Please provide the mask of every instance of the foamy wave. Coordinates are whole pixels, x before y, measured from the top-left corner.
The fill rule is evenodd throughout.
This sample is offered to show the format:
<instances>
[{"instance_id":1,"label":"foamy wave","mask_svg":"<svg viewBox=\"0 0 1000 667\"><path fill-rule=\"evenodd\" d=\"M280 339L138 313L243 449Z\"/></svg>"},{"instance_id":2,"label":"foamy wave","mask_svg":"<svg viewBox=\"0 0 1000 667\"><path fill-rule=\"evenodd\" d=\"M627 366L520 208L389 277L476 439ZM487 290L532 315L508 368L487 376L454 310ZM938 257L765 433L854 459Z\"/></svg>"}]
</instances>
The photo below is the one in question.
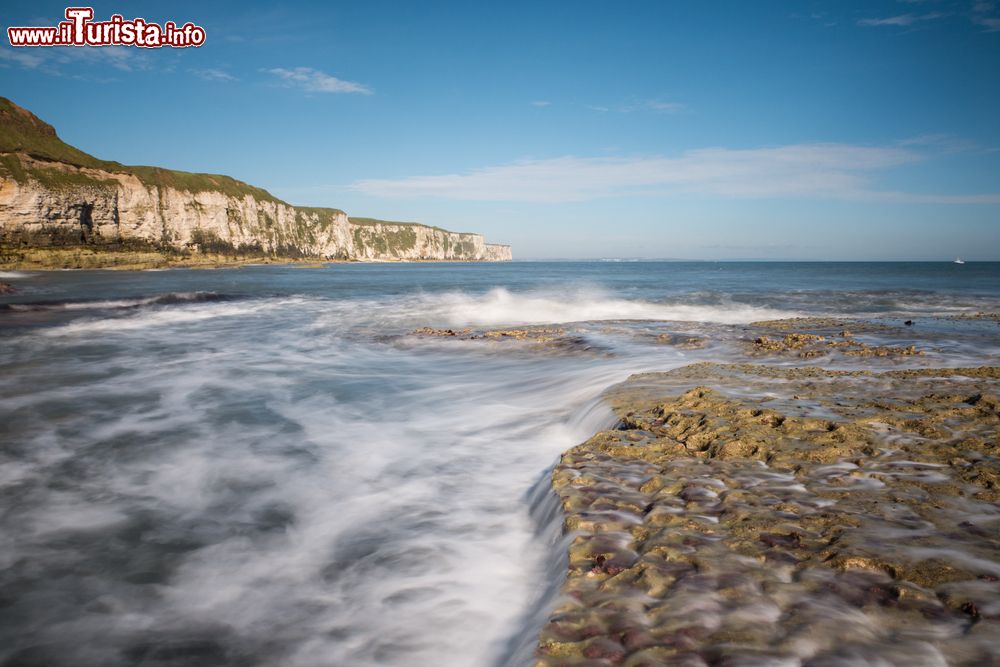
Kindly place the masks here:
<instances>
[{"instance_id":1,"label":"foamy wave","mask_svg":"<svg viewBox=\"0 0 1000 667\"><path fill-rule=\"evenodd\" d=\"M31 274L26 273L22 272L12 271L0 271L0 279L17 279L28 278Z\"/></svg>"},{"instance_id":2,"label":"foamy wave","mask_svg":"<svg viewBox=\"0 0 1000 667\"><path fill-rule=\"evenodd\" d=\"M551 292L514 293L502 288L496 288L482 295L455 293L426 298L422 305L425 312L436 315L453 326L481 326L558 323L609 320L683 321L734 324L748 323L756 320L794 317L800 313L735 303L704 305L673 303L657 303L646 301L622 299L597 290L571 291L561 294Z\"/></svg>"},{"instance_id":3,"label":"foamy wave","mask_svg":"<svg viewBox=\"0 0 1000 667\"><path fill-rule=\"evenodd\" d=\"M141 309L135 314L97 319L84 319L42 331L46 336L55 337L88 333L116 333L163 327L218 318L251 315L273 308L282 302L263 301L259 302L197 304L185 308L167 309Z\"/></svg>"},{"instance_id":4,"label":"foamy wave","mask_svg":"<svg viewBox=\"0 0 1000 667\"><path fill-rule=\"evenodd\" d=\"M126 299L44 302L9 304L3 305L3 309L14 311L66 311L130 309L153 305L165 305L195 302L228 301L234 297L210 292L180 292L155 296Z\"/></svg>"}]
</instances>

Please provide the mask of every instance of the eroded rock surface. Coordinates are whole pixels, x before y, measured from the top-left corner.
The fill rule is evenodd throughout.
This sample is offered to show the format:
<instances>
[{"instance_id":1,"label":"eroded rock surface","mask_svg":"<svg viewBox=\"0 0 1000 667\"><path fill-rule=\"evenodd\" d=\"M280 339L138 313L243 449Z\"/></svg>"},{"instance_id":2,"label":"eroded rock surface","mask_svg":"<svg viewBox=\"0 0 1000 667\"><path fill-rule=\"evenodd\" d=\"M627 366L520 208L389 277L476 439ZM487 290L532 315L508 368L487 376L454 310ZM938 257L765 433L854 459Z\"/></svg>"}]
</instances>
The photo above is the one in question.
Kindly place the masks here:
<instances>
[{"instance_id":1,"label":"eroded rock surface","mask_svg":"<svg viewBox=\"0 0 1000 667\"><path fill-rule=\"evenodd\" d=\"M564 508L566 529L574 532L564 595L541 633L537 665L846 665L986 665L1000 660L1000 367L876 372L742 365L697 364L666 373L637 375L607 394L622 423L565 453L552 476Z\"/></svg>"},{"instance_id":2,"label":"eroded rock surface","mask_svg":"<svg viewBox=\"0 0 1000 667\"><path fill-rule=\"evenodd\" d=\"M894 332L891 327L862 322L846 323L842 320L819 318L796 318L788 320L758 322L750 325L764 333L756 337L745 347L751 356L766 356L781 355L809 359L838 353L852 357L899 357L924 355L924 351L913 345L900 346L883 344L875 344L856 338L858 334L878 336Z\"/></svg>"},{"instance_id":3,"label":"eroded rock surface","mask_svg":"<svg viewBox=\"0 0 1000 667\"><path fill-rule=\"evenodd\" d=\"M549 325L543 326L526 325L514 328L464 328L460 329L425 327L416 328L409 336L416 338L444 339L460 341L474 341L484 344L500 345L515 344L515 348L519 350L550 352L582 352L604 354L609 353L578 332L566 327Z\"/></svg>"}]
</instances>

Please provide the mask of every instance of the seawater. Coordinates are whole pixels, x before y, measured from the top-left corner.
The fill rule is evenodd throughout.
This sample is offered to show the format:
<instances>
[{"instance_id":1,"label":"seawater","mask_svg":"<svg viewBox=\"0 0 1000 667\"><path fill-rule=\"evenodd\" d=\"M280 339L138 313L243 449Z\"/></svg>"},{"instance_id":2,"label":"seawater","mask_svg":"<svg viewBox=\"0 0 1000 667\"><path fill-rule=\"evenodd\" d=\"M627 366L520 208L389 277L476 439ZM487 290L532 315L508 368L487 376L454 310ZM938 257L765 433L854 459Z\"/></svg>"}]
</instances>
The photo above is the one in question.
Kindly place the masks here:
<instances>
[{"instance_id":1,"label":"seawater","mask_svg":"<svg viewBox=\"0 0 1000 667\"><path fill-rule=\"evenodd\" d=\"M957 322L939 317L1000 310L1000 264L886 264L521 262L505 264L332 265L322 269L265 266L223 270L10 272L0 275L18 291L0 299L0 665L523 665L559 574L559 522L545 478L559 454L615 420L599 399L602 390L636 372L668 369L703 360L740 360L741 327L752 321L799 316L842 316L915 320L938 336L933 355L901 363L946 366L999 362L1000 341L994 321ZM583 343L578 351L531 350L512 342L460 341L413 336L416 327L475 328L554 323L571 328ZM656 343L656 334L694 333L710 341L703 350L686 350Z\"/></svg>"}]
</instances>

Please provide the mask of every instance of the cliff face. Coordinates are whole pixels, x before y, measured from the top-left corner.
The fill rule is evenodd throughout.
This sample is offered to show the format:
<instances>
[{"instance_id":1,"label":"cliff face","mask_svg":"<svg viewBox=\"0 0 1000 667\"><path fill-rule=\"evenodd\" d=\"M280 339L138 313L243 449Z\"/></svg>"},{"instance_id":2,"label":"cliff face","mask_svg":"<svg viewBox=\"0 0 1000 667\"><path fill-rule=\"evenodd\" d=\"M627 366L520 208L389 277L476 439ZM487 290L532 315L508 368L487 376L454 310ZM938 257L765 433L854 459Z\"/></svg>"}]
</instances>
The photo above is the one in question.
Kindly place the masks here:
<instances>
[{"instance_id":1,"label":"cliff face","mask_svg":"<svg viewBox=\"0 0 1000 667\"><path fill-rule=\"evenodd\" d=\"M320 257L332 259L510 261L511 247L485 243L482 235L451 232L424 225L349 218L342 210L298 207L286 203L261 190L224 176L178 172L146 167L130 167L98 160L61 142L51 128L26 111L0 97L0 231L0 244L31 246L140 244L181 251L254 252L286 257Z\"/></svg>"}]
</instances>

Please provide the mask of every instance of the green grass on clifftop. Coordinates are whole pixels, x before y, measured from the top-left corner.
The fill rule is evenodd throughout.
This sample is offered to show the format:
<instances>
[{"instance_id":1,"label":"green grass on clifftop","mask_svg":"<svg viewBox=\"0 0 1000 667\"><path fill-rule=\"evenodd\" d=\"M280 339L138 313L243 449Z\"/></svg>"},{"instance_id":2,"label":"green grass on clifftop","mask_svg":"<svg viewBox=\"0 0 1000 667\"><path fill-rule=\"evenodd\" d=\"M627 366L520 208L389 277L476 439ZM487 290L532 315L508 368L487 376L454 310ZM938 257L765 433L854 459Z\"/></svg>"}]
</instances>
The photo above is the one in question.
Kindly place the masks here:
<instances>
[{"instance_id":1,"label":"green grass on clifftop","mask_svg":"<svg viewBox=\"0 0 1000 667\"><path fill-rule=\"evenodd\" d=\"M134 175L143 183L150 186L167 187L190 192L218 191L230 196L241 197L250 196L259 201L271 201L277 203L285 203L265 190L224 175L195 173L145 166L127 166L117 162L98 159L62 141L53 127L6 98L0 97L0 153L23 153L40 160L59 162L75 166ZM3 164L8 174L16 180L22 180L26 176L32 176L44 184L49 184L56 177L52 174L39 174L40 169L28 167L14 168L8 159Z\"/></svg>"},{"instance_id":2,"label":"green grass on clifftop","mask_svg":"<svg viewBox=\"0 0 1000 667\"><path fill-rule=\"evenodd\" d=\"M391 221L365 217L357 217L351 216L349 219L352 224L363 226L390 225L416 227L424 227L451 234L464 235L472 235L475 233L463 232L455 232L435 226L429 225L423 223L411 222Z\"/></svg>"},{"instance_id":3,"label":"green grass on clifftop","mask_svg":"<svg viewBox=\"0 0 1000 667\"><path fill-rule=\"evenodd\" d=\"M36 182L46 188L85 192L89 190L114 190L119 184L110 174L132 175L146 186L197 193L216 192L235 198L251 197L258 202L269 202L291 206L265 190L224 175L186 172L149 166L129 166L113 161L101 160L62 141L53 126L6 98L0 96L0 178L9 178L19 183ZM355 225L354 236L358 245L369 245L388 257L401 257L416 247L417 236L415 229L421 227L459 236L474 236L470 233L456 232L414 222L387 221L363 217L351 217L350 222ZM324 232L331 228L337 215L344 214L339 209L295 206L297 233L290 239L269 239L288 249L306 242L314 242L316 230ZM471 254L473 245L470 239L453 240L446 235L442 242L445 250ZM260 215L266 219L268 230L274 226L269 214L262 210ZM230 222L242 228L242 220L233 213Z\"/></svg>"},{"instance_id":4,"label":"green grass on clifftop","mask_svg":"<svg viewBox=\"0 0 1000 667\"><path fill-rule=\"evenodd\" d=\"M73 165L113 171L119 171L124 167L118 163L100 160L64 142L58 137L54 128L31 113L5 98L0 97L0 152L17 153L25 153L37 158L68 163Z\"/></svg>"}]
</instances>

